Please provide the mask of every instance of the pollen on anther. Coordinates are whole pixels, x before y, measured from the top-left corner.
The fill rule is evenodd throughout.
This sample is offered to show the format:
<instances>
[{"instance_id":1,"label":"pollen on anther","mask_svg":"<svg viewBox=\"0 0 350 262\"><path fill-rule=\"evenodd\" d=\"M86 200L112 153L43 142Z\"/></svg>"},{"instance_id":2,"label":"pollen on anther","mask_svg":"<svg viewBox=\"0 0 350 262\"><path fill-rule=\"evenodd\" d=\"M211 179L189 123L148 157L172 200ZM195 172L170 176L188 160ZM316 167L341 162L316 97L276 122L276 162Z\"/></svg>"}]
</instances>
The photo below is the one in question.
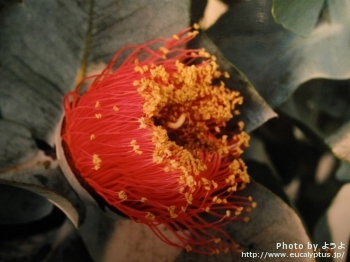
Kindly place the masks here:
<instances>
[{"instance_id":1,"label":"pollen on anther","mask_svg":"<svg viewBox=\"0 0 350 262\"><path fill-rule=\"evenodd\" d=\"M243 121L239 121L238 124L239 129L242 130L244 129L244 122Z\"/></svg>"},{"instance_id":2,"label":"pollen on anther","mask_svg":"<svg viewBox=\"0 0 350 262\"><path fill-rule=\"evenodd\" d=\"M140 201L143 203L145 203L148 199L146 197L142 197Z\"/></svg>"},{"instance_id":3,"label":"pollen on anther","mask_svg":"<svg viewBox=\"0 0 350 262\"><path fill-rule=\"evenodd\" d=\"M189 245L188 244L185 248L187 252L188 252L192 251L192 247Z\"/></svg>"},{"instance_id":4,"label":"pollen on anther","mask_svg":"<svg viewBox=\"0 0 350 262\"><path fill-rule=\"evenodd\" d=\"M101 113L97 113L96 115L95 113L95 117L98 119L101 119L102 118L102 114Z\"/></svg>"},{"instance_id":5,"label":"pollen on anther","mask_svg":"<svg viewBox=\"0 0 350 262\"><path fill-rule=\"evenodd\" d=\"M100 169L102 161L99 156L100 155L94 154L92 158L93 158L92 161L95 166L94 167L95 171L96 170Z\"/></svg>"},{"instance_id":6,"label":"pollen on anther","mask_svg":"<svg viewBox=\"0 0 350 262\"><path fill-rule=\"evenodd\" d=\"M230 217L231 213L231 211L230 210L226 210L226 216L229 217Z\"/></svg>"},{"instance_id":7,"label":"pollen on anther","mask_svg":"<svg viewBox=\"0 0 350 262\"><path fill-rule=\"evenodd\" d=\"M213 241L216 243L220 243L221 242L221 238L217 238Z\"/></svg>"},{"instance_id":8,"label":"pollen on anther","mask_svg":"<svg viewBox=\"0 0 350 262\"><path fill-rule=\"evenodd\" d=\"M100 107L100 102L98 101L96 101L95 106L96 108Z\"/></svg>"},{"instance_id":9,"label":"pollen on anther","mask_svg":"<svg viewBox=\"0 0 350 262\"><path fill-rule=\"evenodd\" d=\"M140 124L139 128L141 129L145 129L147 126L145 122L145 118L144 117L140 117L142 118L138 119L138 121Z\"/></svg>"},{"instance_id":10,"label":"pollen on anther","mask_svg":"<svg viewBox=\"0 0 350 262\"><path fill-rule=\"evenodd\" d=\"M119 108L117 106L113 106L113 110L117 112L118 110L119 112Z\"/></svg>"},{"instance_id":11,"label":"pollen on anther","mask_svg":"<svg viewBox=\"0 0 350 262\"><path fill-rule=\"evenodd\" d=\"M179 36L175 34L173 36L174 39L179 40Z\"/></svg>"},{"instance_id":12,"label":"pollen on anther","mask_svg":"<svg viewBox=\"0 0 350 262\"><path fill-rule=\"evenodd\" d=\"M94 140L95 139L95 135L93 134L90 135L90 140Z\"/></svg>"},{"instance_id":13,"label":"pollen on anther","mask_svg":"<svg viewBox=\"0 0 350 262\"><path fill-rule=\"evenodd\" d=\"M153 220L155 219L155 215L149 212L148 212L145 217L146 219Z\"/></svg>"},{"instance_id":14,"label":"pollen on anther","mask_svg":"<svg viewBox=\"0 0 350 262\"><path fill-rule=\"evenodd\" d=\"M123 200L126 200L127 199L127 195L126 195L125 191L121 190L123 191L121 191L118 193L118 197Z\"/></svg>"},{"instance_id":15,"label":"pollen on anther","mask_svg":"<svg viewBox=\"0 0 350 262\"><path fill-rule=\"evenodd\" d=\"M134 70L135 72L139 72L140 74L144 74L144 71L142 67L140 66L135 66Z\"/></svg>"}]
</instances>

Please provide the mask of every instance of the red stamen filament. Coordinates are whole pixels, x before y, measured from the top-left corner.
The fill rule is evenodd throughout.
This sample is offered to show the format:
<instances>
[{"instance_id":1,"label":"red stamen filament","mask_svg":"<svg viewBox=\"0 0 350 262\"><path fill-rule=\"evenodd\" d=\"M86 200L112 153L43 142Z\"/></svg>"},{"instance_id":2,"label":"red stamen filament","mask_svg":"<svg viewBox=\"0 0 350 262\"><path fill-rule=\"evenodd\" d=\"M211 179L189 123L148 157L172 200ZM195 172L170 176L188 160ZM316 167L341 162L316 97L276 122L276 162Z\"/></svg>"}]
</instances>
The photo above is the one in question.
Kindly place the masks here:
<instances>
[{"instance_id":1,"label":"red stamen filament","mask_svg":"<svg viewBox=\"0 0 350 262\"><path fill-rule=\"evenodd\" d=\"M84 95L79 95L80 87L66 95L64 102L65 114L65 128L62 136L68 148L67 154L86 183L109 204L130 217L134 221L148 225L159 238L170 245L205 254L211 254L236 250L237 246L222 227L235 220L247 220L239 214L257 205L249 199L235 195L236 190L249 182L246 166L239 157L248 143L249 136L242 131L243 123L237 124L237 131L226 130L226 123L237 114L236 106L242 104L243 99L239 94L226 88L223 81L214 86L213 81L229 77L226 72L220 72L213 56L202 50L183 48L197 34L186 29L170 39L157 39L140 46L136 45L126 47L117 52L111 62L101 74L97 75ZM158 225L163 225L176 236L179 242L172 242L159 231ZM123 52L133 50L116 70L115 65ZM211 217L212 222L206 221L201 214ZM157 51L152 48L157 45L162 45Z\"/></svg>"}]
</instances>

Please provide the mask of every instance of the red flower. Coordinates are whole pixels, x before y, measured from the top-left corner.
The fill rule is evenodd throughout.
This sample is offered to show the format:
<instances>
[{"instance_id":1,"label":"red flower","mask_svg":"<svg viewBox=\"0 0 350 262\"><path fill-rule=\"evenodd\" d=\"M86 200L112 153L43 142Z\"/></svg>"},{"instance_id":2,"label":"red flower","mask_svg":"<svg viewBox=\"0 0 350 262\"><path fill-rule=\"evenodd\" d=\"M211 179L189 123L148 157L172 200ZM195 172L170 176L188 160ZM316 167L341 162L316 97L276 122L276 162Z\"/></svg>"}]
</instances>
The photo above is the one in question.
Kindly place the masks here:
<instances>
[{"instance_id":1,"label":"red flower","mask_svg":"<svg viewBox=\"0 0 350 262\"><path fill-rule=\"evenodd\" d=\"M148 225L159 238L170 245L208 254L237 249L237 247L222 227L234 220L245 220L241 212L255 205L251 200L235 196L235 192L250 182L246 166L240 158L243 149L248 146L249 137L243 130L243 123L239 122L236 130L226 130L226 123L238 113L236 107L242 103L243 99L238 92L230 91L220 79L229 77L228 72L220 72L214 58L203 49L195 50L185 49L186 43L195 37L198 32L187 29L169 39L157 39L142 45L129 46L119 51L104 71L98 75L83 95L79 95L80 88L67 94L64 101L65 115L65 128L63 132L63 139L68 149L66 153L73 163L80 177L100 196L109 204L128 216L134 221ZM159 230L158 225L164 225L180 240L175 243L166 238ZM119 56L125 52L130 52L127 58L117 67ZM203 214L210 217L212 223L204 219Z\"/></svg>"}]
</instances>

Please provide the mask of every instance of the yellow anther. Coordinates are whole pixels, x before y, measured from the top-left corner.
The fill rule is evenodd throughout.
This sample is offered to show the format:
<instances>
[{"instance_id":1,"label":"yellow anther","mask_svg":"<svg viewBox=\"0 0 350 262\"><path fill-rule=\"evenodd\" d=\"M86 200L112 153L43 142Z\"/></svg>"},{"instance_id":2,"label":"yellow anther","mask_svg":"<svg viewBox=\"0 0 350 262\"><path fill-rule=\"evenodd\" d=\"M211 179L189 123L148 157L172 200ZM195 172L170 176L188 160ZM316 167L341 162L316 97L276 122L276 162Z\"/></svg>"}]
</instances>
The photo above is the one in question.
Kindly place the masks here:
<instances>
[{"instance_id":1,"label":"yellow anther","mask_svg":"<svg viewBox=\"0 0 350 262\"><path fill-rule=\"evenodd\" d=\"M244 128L244 122L243 121L239 121L238 124L239 130L241 130L241 132Z\"/></svg>"},{"instance_id":2,"label":"yellow anther","mask_svg":"<svg viewBox=\"0 0 350 262\"><path fill-rule=\"evenodd\" d=\"M188 37L194 37L200 33L197 31L191 31L193 32L189 32L187 33Z\"/></svg>"},{"instance_id":3,"label":"yellow anther","mask_svg":"<svg viewBox=\"0 0 350 262\"><path fill-rule=\"evenodd\" d=\"M216 126L215 127L215 131L218 133L220 133L221 129L220 131L220 127Z\"/></svg>"},{"instance_id":4,"label":"yellow anther","mask_svg":"<svg viewBox=\"0 0 350 262\"><path fill-rule=\"evenodd\" d=\"M212 202L216 202L218 198L216 195L212 200Z\"/></svg>"},{"instance_id":5,"label":"yellow anther","mask_svg":"<svg viewBox=\"0 0 350 262\"><path fill-rule=\"evenodd\" d=\"M145 118L143 117L139 118L138 120L140 124L139 128L141 129L145 129L147 126L145 122Z\"/></svg>"},{"instance_id":6,"label":"yellow anther","mask_svg":"<svg viewBox=\"0 0 350 262\"><path fill-rule=\"evenodd\" d=\"M99 156L100 155L94 154L92 158L94 159L92 161L95 166L94 167L95 171L96 170L100 169L102 161Z\"/></svg>"},{"instance_id":7,"label":"yellow anther","mask_svg":"<svg viewBox=\"0 0 350 262\"><path fill-rule=\"evenodd\" d=\"M257 206L257 202L252 202L252 208L256 208Z\"/></svg>"},{"instance_id":8,"label":"yellow anther","mask_svg":"<svg viewBox=\"0 0 350 262\"><path fill-rule=\"evenodd\" d=\"M172 206L168 207L168 210L170 214L171 218L177 218L178 214L176 213L175 212L176 206Z\"/></svg>"},{"instance_id":9,"label":"yellow anther","mask_svg":"<svg viewBox=\"0 0 350 262\"><path fill-rule=\"evenodd\" d=\"M148 212L145 217L146 219L153 220L155 219L155 215L149 212Z\"/></svg>"},{"instance_id":10,"label":"yellow anther","mask_svg":"<svg viewBox=\"0 0 350 262\"><path fill-rule=\"evenodd\" d=\"M164 47L160 47L159 50L165 55L169 53L169 50L163 46Z\"/></svg>"},{"instance_id":11,"label":"yellow anther","mask_svg":"<svg viewBox=\"0 0 350 262\"><path fill-rule=\"evenodd\" d=\"M185 248L187 252L188 252L192 251L192 247L189 245L188 244Z\"/></svg>"},{"instance_id":12,"label":"yellow anther","mask_svg":"<svg viewBox=\"0 0 350 262\"><path fill-rule=\"evenodd\" d=\"M179 40L180 39L178 35L174 34L173 37L174 39Z\"/></svg>"},{"instance_id":13,"label":"yellow anther","mask_svg":"<svg viewBox=\"0 0 350 262\"><path fill-rule=\"evenodd\" d=\"M95 106L96 108L100 107L100 102L98 101L96 101Z\"/></svg>"},{"instance_id":14,"label":"yellow anther","mask_svg":"<svg viewBox=\"0 0 350 262\"><path fill-rule=\"evenodd\" d=\"M228 72L224 72L224 77L226 78L230 78L230 76Z\"/></svg>"},{"instance_id":15,"label":"yellow anther","mask_svg":"<svg viewBox=\"0 0 350 262\"><path fill-rule=\"evenodd\" d=\"M113 106L113 110L117 112L118 110L119 112L119 108L117 106Z\"/></svg>"},{"instance_id":16,"label":"yellow anther","mask_svg":"<svg viewBox=\"0 0 350 262\"><path fill-rule=\"evenodd\" d=\"M118 193L118 197L123 200L126 200L127 199L127 195L126 195L125 191L121 190L123 191L121 191Z\"/></svg>"},{"instance_id":17,"label":"yellow anther","mask_svg":"<svg viewBox=\"0 0 350 262\"><path fill-rule=\"evenodd\" d=\"M200 25L198 23L194 23L193 26L193 28L197 30L200 29Z\"/></svg>"},{"instance_id":18,"label":"yellow anther","mask_svg":"<svg viewBox=\"0 0 350 262\"><path fill-rule=\"evenodd\" d=\"M229 217L230 217L231 213L231 211L230 210L226 210L226 216Z\"/></svg>"},{"instance_id":19,"label":"yellow anther","mask_svg":"<svg viewBox=\"0 0 350 262\"><path fill-rule=\"evenodd\" d=\"M188 204L192 204L193 198L192 194L189 193L185 193L185 196Z\"/></svg>"},{"instance_id":20,"label":"yellow anther","mask_svg":"<svg viewBox=\"0 0 350 262\"><path fill-rule=\"evenodd\" d=\"M237 210L236 209L235 214L237 216L241 214L241 211Z\"/></svg>"},{"instance_id":21,"label":"yellow anther","mask_svg":"<svg viewBox=\"0 0 350 262\"><path fill-rule=\"evenodd\" d=\"M186 207L182 206L181 207L182 212L186 212Z\"/></svg>"},{"instance_id":22,"label":"yellow anther","mask_svg":"<svg viewBox=\"0 0 350 262\"><path fill-rule=\"evenodd\" d=\"M184 113L182 113L179 117L176 122L169 122L168 121L167 126L172 129L177 129L181 127L184 123L186 119L186 114Z\"/></svg>"},{"instance_id":23,"label":"yellow anther","mask_svg":"<svg viewBox=\"0 0 350 262\"><path fill-rule=\"evenodd\" d=\"M248 198L249 201L252 201L253 199L250 195Z\"/></svg>"},{"instance_id":24,"label":"yellow anther","mask_svg":"<svg viewBox=\"0 0 350 262\"><path fill-rule=\"evenodd\" d=\"M135 140L131 140L130 144L133 148L133 151L137 154L141 155L143 152L144 151L139 150L140 146L138 144L137 146L137 141Z\"/></svg>"},{"instance_id":25,"label":"yellow anther","mask_svg":"<svg viewBox=\"0 0 350 262\"><path fill-rule=\"evenodd\" d=\"M243 221L247 223L247 221L248 223L250 219L248 218L250 217L244 217Z\"/></svg>"},{"instance_id":26,"label":"yellow anther","mask_svg":"<svg viewBox=\"0 0 350 262\"><path fill-rule=\"evenodd\" d=\"M142 75L144 72L144 71L142 67L137 65L137 66L134 67L134 71L137 72L141 73Z\"/></svg>"},{"instance_id":27,"label":"yellow anther","mask_svg":"<svg viewBox=\"0 0 350 262\"><path fill-rule=\"evenodd\" d=\"M221 238L215 238L214 241L216 243L220 243L221 242Z\"/></svg>"},{"instance_id":28,"label":"yellow anther","mask_svg":"<svg viewBox=\"0 0 350 262\"><path fill-rule=\"evenodd\" d=\"M210 207L206 207L205 210L207 212L211 211L210 210Z\"/></svg>"},{"instance_id":29,"label":"yellow anther","mask_svg":"<svg viewBox=\"0 0 350 262\"><path fill-rule=\"evenodd\" d=\"M96 115L95 113L95 117L98 119L101 119L102 118L102 114L101 113L97 113Z\"/></svg>"},{"instance_id":30,"label":"yellow anther","mask_svg":"<svg viewBox=\"0 0 350 262\"><path fill-rule=\"evenodd\" d=\"M90 140L94 140L95 139L95 135L93 134L90 135Z\"/></svg>"},{"instance_id":31,"label":"yellow anther","mask_svg":"<svg viewBox=\"0 0 350 262\"><path fill-rule=\"evenodd\" d=\"M143 203L145 203L148 199L145 197L141 197L141 200L139 200Z\"/></svg>"}]
</instances>

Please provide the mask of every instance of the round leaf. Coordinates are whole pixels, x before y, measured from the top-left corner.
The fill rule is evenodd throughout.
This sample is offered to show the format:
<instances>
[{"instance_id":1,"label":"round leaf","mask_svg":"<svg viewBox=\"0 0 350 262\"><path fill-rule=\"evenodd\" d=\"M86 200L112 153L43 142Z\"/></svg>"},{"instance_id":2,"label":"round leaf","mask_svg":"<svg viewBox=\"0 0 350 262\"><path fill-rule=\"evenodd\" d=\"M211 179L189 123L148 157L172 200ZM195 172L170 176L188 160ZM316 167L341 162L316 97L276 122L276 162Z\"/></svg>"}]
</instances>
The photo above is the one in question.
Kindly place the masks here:
<instances>
[{"instance_id":1,"label":"round leaf","mask_svg":"<svg viewBox=\"0 0 350 262\"><path fill-rule=\"evenodd\" d=\"M0 18L0 79L0 111L4 119L11 120L22 124L30 129L34 136L53 145L53 131L62 114L62 96L71 89L84 77L87 67L99 63L109 61L119 48L128 44L140 43L155 37L168 36L187 26L189 19L187 9L189 5L188 0L159 2L155 0L129 1L125 0L79 1L67 2L63 1L27 0L25 5L15 5L5 11ZM140 30L141 26L148 30ZM156 6L157 12L153 12Z\"/></svg>"},{"instance_id":2,"label":"round leaf","mask_svg":"<svg viewBox=\"0 0 350 262\"><path fill-rule=\"evenodd\" d=\"M310 0L306 1L302 0L295 0L291 1L285 0L273 0L272 13L277 23L281 24L285 27L302 36L309 36L314 29L318 21L319 15L324 4L324 0Z\"/></svg>"},{"instance_id":3,"label":"round leaf","mask_svg":"<svg viewBox=\"0 0 350 262\"><path fill-rule=\"evenodd\" d=\"M233 5L212 27L207 30L208 35L223 53L226 58L237 66L248 78L259 93L272 107L276 107L286 100L301 84L311 79L320 78L346 79L350 77L350 47L348 43L350 32L348 23L331 21L319 23L308 38L303 38L296 35L276 24L271 14L271 0L260 1L254 0ZM344 5L343 12L350 13L349 5Z\"/></svg>"}]
</instances>

